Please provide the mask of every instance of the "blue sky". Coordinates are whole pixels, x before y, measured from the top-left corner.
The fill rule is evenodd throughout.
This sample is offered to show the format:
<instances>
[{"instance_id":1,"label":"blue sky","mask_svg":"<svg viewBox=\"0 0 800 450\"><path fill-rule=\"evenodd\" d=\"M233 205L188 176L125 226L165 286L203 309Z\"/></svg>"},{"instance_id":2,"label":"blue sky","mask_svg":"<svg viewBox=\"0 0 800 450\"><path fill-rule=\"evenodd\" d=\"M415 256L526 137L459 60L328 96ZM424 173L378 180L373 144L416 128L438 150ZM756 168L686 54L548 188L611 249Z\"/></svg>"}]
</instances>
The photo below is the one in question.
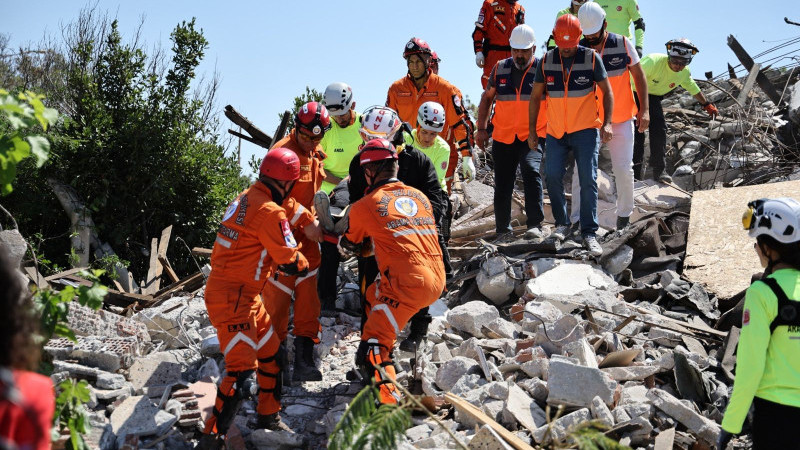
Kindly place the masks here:
<instances>
[{"instance_id":1,"label":"blue sky","mask_svg":"<svg viewBox=\"0 0 800 450\"><path fill-rule=\"evenodd\" d=\"M477 104L480 97L480 70L475 66L471 37L481 0L396 1L275 1L223 2L168 0L141 0L137 1L97 0L97 8L119 19L122 32L128 40L144 16L142 37L149 47L159 43L169 49L169 34L178 22L196 17L210 45L200 72L210 75L215 69L222 78L218 108L230 103L269 134L276 128L278 114L291 106L293 97L302 93L307 85L322 91L329 82L345 81L353 87L358 110L384 102L388 85L407 73L401 51L411 36L425 38L443 59L440 74L457 86ZM739 63L726 45L727 34L734 34L752 55L779 43L783 39L800 36L800 27L784 24L784 15L800 23L800 10L794 0L735 1L640 0L639 5L646 22L645 53L662 52L666 41L675 37L689 36L701 50L690 67L696 78L703 78L703 73L710 70L717 74L726 69L726 62ZM10 34L12 47L36 44L46 32L60 37L60 24L72 22L86 3L68 0L6 1L0 19L0 33ZM527 11L526 22L534 28L538 43L544 42L552 28L556 12L568 6L569 0L521 0ZM252 153L262 156L263 150L246 142L242 146L242 160L247 161ZM223 118L225 130L231 123Z\"/></svg>"}]
</instances>

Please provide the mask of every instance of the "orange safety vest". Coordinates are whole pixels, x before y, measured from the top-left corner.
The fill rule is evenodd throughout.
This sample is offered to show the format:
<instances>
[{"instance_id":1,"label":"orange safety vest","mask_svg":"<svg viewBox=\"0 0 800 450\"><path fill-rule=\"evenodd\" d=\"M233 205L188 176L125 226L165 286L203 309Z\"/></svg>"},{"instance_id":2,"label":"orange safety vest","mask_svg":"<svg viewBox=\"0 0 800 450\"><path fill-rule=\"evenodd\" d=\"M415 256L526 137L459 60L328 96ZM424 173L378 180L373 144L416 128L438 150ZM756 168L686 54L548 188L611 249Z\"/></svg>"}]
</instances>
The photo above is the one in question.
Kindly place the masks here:
<instances>
[{"instance_id":1,"label":"orange safety vest","mask_svg":"<svg viewBox=\"0 0 800 450\"><path fill-rule=\"evenodd\" d=\"M531 64L525 70L521 78L519 87L512 85L512 72L515 68L513 58L509 58L499 61L495 69L494 84L496 91L494 116L492 120L494 130L492 135L493 139L501 143L512 144L517 137L524 142L529 136L529 121L528 107L535 77L535 69L538 64L538 58L533 58ZM537 120L537 135L544 137L546 133L546 104L542 101Z\"/></svg>"},{"instance_id":2,"label":"orange safety vest","mask_svg":"<svg viewBox=\"0 0 800 450\"><path fill-rule=\"evenodd\" d=\"M541 64L545 81L545 87L547 110L547 134L559 139L567 133L571 133L590 128L600 128L602 124L599 114L595 92L596 84L594 77L595 52L591 49L579 45L571 67L565 68L562 63L560 54L557 48L547 52Z\"/></svg>"},{"instance_id":3,"label":"orange safety vest","mask_svg":"<svg viewBox=\"0 0 800 450\"><path fill-rule=\"evenodd\" d=\"M632 61L627 49L627 38L621 35L609 32L600 54L610 82L614 100L614 110L612 116L612 123L623 123L636 116L638 109L634 99L630 80L631 76L628 66ZM600 117L604 118L603 99L603 91L597 90L597 101Z\"/></svg>"}]
</instances>

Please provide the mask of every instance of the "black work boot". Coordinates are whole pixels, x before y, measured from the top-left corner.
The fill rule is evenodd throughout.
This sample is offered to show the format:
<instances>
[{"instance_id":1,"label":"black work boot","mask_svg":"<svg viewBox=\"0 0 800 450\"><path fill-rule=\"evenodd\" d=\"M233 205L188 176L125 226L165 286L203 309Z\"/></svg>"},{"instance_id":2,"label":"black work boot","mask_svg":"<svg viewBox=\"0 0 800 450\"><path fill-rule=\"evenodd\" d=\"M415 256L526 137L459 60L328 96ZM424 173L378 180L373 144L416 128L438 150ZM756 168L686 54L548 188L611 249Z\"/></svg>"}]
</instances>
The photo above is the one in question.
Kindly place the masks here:
<instances>
[{"instance_id":1,"label":"black work boot","mask_svg":"<svg viewBox=\"0 0 800 450\"><path fill-rule=\"evenodd\" d=\"M294 431L281 420L279 413L274 413L267 415L258 414L257 419L255 426L256 429L265 429L273 431Z\"/></svg>"},{"instance_id":2,"label":"black work boot","mask_svg":"<svg viewBox=\"0 0 800 450\"><path fill-rule=\"evenodd\" d=\"M294 361L294 368L293 381L322 381L322 374L315 366L313 358L313 349L314 343L311 338L302 336L297 336L294 341L295 348Z\"/></svg>"},{"instance_id":3,"label":"black work boot","mask_svg":"<svg viewBox=\"0 0 800 450\"><path fill-rule=\"evenodd\" d=\"M412 316L409 327L409 336L401 342L399 346L400 350L408 352L415 352L422 340L426 337L429 325L432 319L428 312L428 308L426 307L421 310L413 316Z\"/></svg>"},{"instance_id":4,"label":"black work boot","mask_svg":"<svg viewBox=\"0 0 800 450\"><path fill-rule=\"evenodd\" d=\"M336 309L336 298L326 297L320 299L320 306L321 304L320 315L323 317L337 317L338 313Z\"/></svg>"},{"instance_id":5,"label":"black work boot","mask_svg":"<svg viewBox=\"0 0 800 450\"><path fill-rule=\"evenodd\" d=\"M628 226L630 222L630 217L617 217L616 226L616 230L621 230Z\"/></svg>"}]
</instances>

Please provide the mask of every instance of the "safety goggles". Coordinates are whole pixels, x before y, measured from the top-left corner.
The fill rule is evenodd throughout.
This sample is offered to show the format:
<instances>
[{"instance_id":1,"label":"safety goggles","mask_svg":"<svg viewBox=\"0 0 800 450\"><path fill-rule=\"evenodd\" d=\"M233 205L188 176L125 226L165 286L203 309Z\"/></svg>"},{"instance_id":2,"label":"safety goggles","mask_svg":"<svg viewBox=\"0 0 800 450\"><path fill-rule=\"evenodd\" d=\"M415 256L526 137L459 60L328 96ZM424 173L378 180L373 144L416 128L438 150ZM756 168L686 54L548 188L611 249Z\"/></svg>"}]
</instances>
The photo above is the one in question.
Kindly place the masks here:
<instances>
[{"instance_id":1,"label":"safety goggles","mask_svg":"<svg viewBox=\"0 0 800 450\"><path fill-rule=\"evenodd\" d=\"M691 59L698 51L694 48L688 47L680 45L675 45L669 44L671 45L667 45L667 50L669 55L672 56Z\"/></svg>"},{"instance_id":2,"label":"safety goggles","mask_svg":"<svg viewBox=\"0 0 800 450\"><path fill-rule=\"evenodd\" d=\"M318 142L322 140L323 138L323 134L314 135L303 131L301 130L303 129L298 127L298 134L311 141Z\"/></svg>"},{"instance_id":3,"label":"safety goggles","mask_svg":"<svg viewBox=\"0 0 800 450\"><path fill-rule=\"evenodd\" d=\"M757 224L757 212L761 207L765 201L764 199L760 199L749 202L745 211L742 216L742 223L745 230L750 230L754 228Z\"/></svg>"}]
</instances>

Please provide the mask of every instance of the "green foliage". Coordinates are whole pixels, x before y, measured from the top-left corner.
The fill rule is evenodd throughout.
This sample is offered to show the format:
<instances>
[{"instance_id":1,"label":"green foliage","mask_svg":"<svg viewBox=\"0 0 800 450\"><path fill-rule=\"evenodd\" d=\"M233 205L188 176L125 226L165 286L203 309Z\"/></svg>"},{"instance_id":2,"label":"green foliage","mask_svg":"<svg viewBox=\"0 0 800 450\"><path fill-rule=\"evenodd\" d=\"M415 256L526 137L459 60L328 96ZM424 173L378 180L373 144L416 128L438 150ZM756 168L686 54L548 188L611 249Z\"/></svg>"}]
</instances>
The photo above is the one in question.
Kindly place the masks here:
<instances>
[{"instance_id":1,"label":"green foliage","mask_svg":"<svg viewBox=\"0 0 800 450\"><path fill-rule=\"evenodd\" d=\"M173 225L173 236L179 236L193 246L211 246L221 215L231 199L250 183L242 176L236 158L228 155L219 140L215 98L218 79L197 80L197 69L209 44L193 20L179 23L170 34L172 45L170 49L151 52L138 39L129 44L123 37L116 22L99 17L91 10L84 11L75 24L64 27L63 47L50 47L39 62L19 60L8 69L19 76L7 78L54 90L44 92L57 103L67 118L47 131L52 145L51 158L39 170L24 161L18 169L22 175L4 205L17 217L20 231L27 235L39 233L44 237L41 250L58 266L68 266L70 253L67 239L50 239L64 234L72 226L46 182L50 178L71 185L85 202L101 240L109 243L122 260L130 261L132 272L141 276L148 270L149 241L166 226ZM186 254L181 252L182 258L172 256L171 260L178 273L196 270ZM36 69L53 68L46 76L59 79L52 83L43 82Z\"/></svg>"},{"instance_id":2,"label":"green foliage","mask_svg":"<svg viewBox=\"0 0 800 450\"><path fill-rule=\"evenodd\" d=\"M93 262L92 266L102 270L111 280L119 280L120 276L117 270L118 265L124 266L128 266L130 262L120 259L118 255L113 254L113 255L110 254L98 259Z\"/></svg>"},{"instance_id":3,"label":"green foliage","mask_svg":"<svg viewBox=\"0 0 800 450\"><path fill-rule=\"evenodd\" d=\"M4 126L0 128L0 194L7 195L13 191L12 184L17 172L17 166L23 159L34 156L36 167L40 167L47 161L51 145L45 137L37 135L24 136L25 130L39 126L44 131L58 120L58 112L54 109L45 107L42 101L43 97L27 90L14 96L4 89L0 89L0 116Z\"/></svg>"},{"instance_id":4,"label":"green foliage","mask_svg":"<svg viewBox=\"0 0 800 450\"><path fill-rule=\"evenodd\" d=\"M404 433L411 425L411 408L407 405L386 405L376 406L379 402L379 391L373 384L362 389L351 402L341 419L330 436L328 446L330 450L363 449L380 449L395 448L398 437Z\"/></svg>"},{"instance_id":5,"label":"green foliage","mask_svg":"<svg viewBox=\"0 0 800 450\"><path fill-rule=\"evenodd\" d=\"M84 271L79 272L79 276L92 282L92 286L64 287L60 292L52 289L41 289L36 291L33 297L34 302L41 315L41 330L44 343L56 336L65 337L77 343L74 332L68 327L67 316L70 302L74 299L81 305L97 310L103 305L103 300L108 291L106 287L99 283L99 277L105 272L101 270L93 270L92 272Z\"/></svg>"},{"instance_id":6,"label":"green foliage","mask_svg":"<svg viewBox=\"0 0 800 450\"><path fill-rule=\"evenodd\" d=\"M54 427L52 431L52 441L57 440L63 431L69 431L70 437L65 448L76 450L88 450L89 448L83 437L89 430L89 424L87 412L84 404L90 400L90 390L86 380L79 381L72 379L67 379L58 385L60 392L56 400L56 405L54 417Z\"/></svg>"},{"instance_id":7,"label":"green foliage","mask_svg":"<svg viewBox=\"0 0 800 450\"><path fill-rule=\"evenodd\" d=\"M605 435L604 432L605 427L601 423L594 421L582 423L579 427L568 434L568 441L574 442L579 450L631 450L631 448L621 444Z\"/></svg>"}]
</instances>

